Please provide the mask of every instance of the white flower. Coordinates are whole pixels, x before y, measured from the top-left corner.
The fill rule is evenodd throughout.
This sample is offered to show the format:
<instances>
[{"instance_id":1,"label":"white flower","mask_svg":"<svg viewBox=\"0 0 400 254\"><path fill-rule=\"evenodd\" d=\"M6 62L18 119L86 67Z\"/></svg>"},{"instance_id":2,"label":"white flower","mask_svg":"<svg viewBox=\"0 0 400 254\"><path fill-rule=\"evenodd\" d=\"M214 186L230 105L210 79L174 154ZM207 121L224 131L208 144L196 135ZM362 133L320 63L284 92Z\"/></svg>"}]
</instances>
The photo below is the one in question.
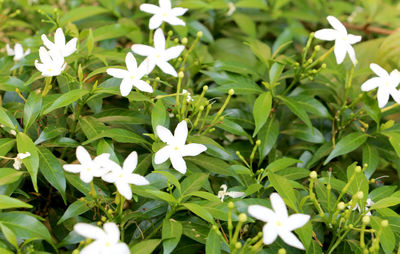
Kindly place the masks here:
<instances>
[{"instance_id":1,"label":"white flower","mask_svg":"<svg viewBox=\"0 0 400 254\"><path fill-rule=\"evenodd\" d=\"M23 162L22 160L32 155L28 152L24 152L26 153L18 153L16 157L15 159L14 157L14 161L13 166L16 170L19 170L21 167Z\"/></svg>"},{"instance_id":2,"label":"white flower","mask_svg":"<svg viewBox=\"0 0 400 254\"><path fill-rule=\"evenodd\" d=\"M174 132L174 136L167 128L159 125L156 128L156 132L158 136L163 142L168 144L156 152L154 160L155 164L160 164L164 162L169 158L172 164L173 168L180 172L180 173L185 174L187 167L185 162L183 158L185 156L195 156L205 151L207 147L201 144L192 143L185 145L188 133L187 124L185 120L182 120L177 126Z\"/></svg>"},{"instance_id":3,"label":"white flower","mask_svg":"<svg viewBox=\"0 0 400 254\"><path fill-rule=\"evenodd\" d=\"M107 69L107 73L112 76L117 78L121 78L123 79L120 86L121 96L127 96L130 92L133 86L137 87L141 91L152 93L153 91L152 87L147 83L141 79L146 73L146 60L137 68L137 63L135 58L132 53L128 53L125 59L126 65L128 70L119 69L115 68L111 68Z\"/></svg>"},{"instance_id":4,"label":"white flower","mask_svg":"<svg viewBox=\"0 0 400 254\"><path fill-rule=\"evenodd\" d=\"M122 168L116 163L111 160L107 162L107 168L111 168L111 172L108 173L102 176L102 179L107 182L113 183L116 185L118 192L128 200L132 199L132 192L130 184L139 185L146 185L150 183L147 179L140 175L132 173L136 167L138 160L138 156L136 152L132 152L125 160Z\"/></svg>"},{"instance_id":5,"label":"white flower","mask_svg":"<svg viewBox=\"0 0 400 254\"><path fill-rule=\"evenodd\" d=\"M39 55L41 63L38 62L38 60L35 60L35 66L41 73L42 71L42 75L47 77L60 75L59 74L65 69L66 65L64 58L58 51L47 51L44 47L40 47L39 51Z\"/></svg>"},{"instance_id":6,"label":"white flower","mask_svg":"<svg viewBox=\"0 0 400 254\"><path fill-rule=\"evenodd\" d=\"M154 15L150 20L149 24L149 28L151 29L155 29L159 27L163 23L161 22L166 22L172 25L180 25L185 26L185 22L178 18L176 17L181 16L189 9L177 7L175 8L171 8L171 1L169 0L159 0L159 5L161 6L157 6L152 4L143 4L140 6L140 10Z\"/></svg>"},{"instance_id":7,"label":"white flower","mask_svg":"<svg viewBox=\"0 0 400 254\"><path fill-rule=\"evenodd\" d=\"M347 31L345 27L339 20L332 16L328 16L327 19L328 21L334 29L322 29L315 32L315 37L322 40L332 41L335 40L334 52L336 57L337 63L339 64L343 62L347 52L354 65L356 60L355 51L351 45L361 41L361 36L352 35L347 33Z\"/></svg>"},{"instance_id":8,"label":"white flower","mask_svg":"<svg viewBox=\"0 0 400 254\"><path fill-rule=\"evenodd\" d=\"M110 154L104 153L96 157L92 160L90 155L84 147L78 146L76 150L76 156L78 160L81 164L67 164L63 166L64 170L74 173L80 173L80 179L86 183L90 183L93 179L93 177L101 177L107 173L109 169L103 167L109 162L109 158Z\"/></svg>"},{"instance_id":9,"label":"white flower","mask_svg":"<svg viewBox=\"0 0 400 254\"><path fill-rule=\"evenodd\" d=\"M222 189L222 190L218 192L218 198L220 198L223 203L225 196L229 196L233 198L238 198L244 195L244 192L230 191L227 192L227 186L228 185L225 184L221 185L220 189Z\"/></svg>"},{"instance_id":10,"label":"white flower","mask_svg":"<svg viewBox=\"0 0 400 254\"><path fill-rule=\"evenodd\" d=\"M17 43L16 43L13 50L8 43L7 45L6 43L6 50L8 55L10 56L14 56L13 60L18 61L22 59L27 55L30 54L30 49L29 49L24 52L24 50L21 44Z\"/></svg>"},{"instance_id":11,"label":"white flower","mask_svg":"<svg viewBox=\"0 0 400 254\"><path fill-rule=\"evenodd\" d=\"M372 215L370 211L367 210L369 210L369 208L375 203L369 198L367 198L365 206L365 211L367 211L369 212L366 213L366 215ZM358 210L361 214L361 209L358 203L357 203L353 209L354 210ZM352 206L348 206L349 209Z\"/></svg>"},{"instance_id":12,"label":"white flower","mask_svg":"<svg viewBox=\"0 0 400 254\"><path fill-rule=\"evenodd\" d=\"M188 102L194 101L193 100L191 96L191 93L189 92L185 89L183 89L182 92L183 95L187 94L186 99L187 103Z\"/></svg>"},{"instance_id":13,"label":"white flower","mask_svg":"<svg viewBox=\"0 0 400 254\"><path fill-rule=\"evenodd\" d=\"M63 57L66 57L70 55L76 51L77 38L75 38L71 39L67 44L65 38L62 28L58 28L55 33L54 39L54 43L49 40L45 34L41 34L41 38L45 46L51 51L59 51Z\"/></svg>"},{"instance_id":14,"label":"white flower","mask_svg":"<svg viewBox=\"0 0 400 254\"><path fill-rule=\"evenodd\" d=\"M87 238L94 239L94 241L82 249L79 253L82 254L130 254L130 251L126 243L120 242L120 232L117 225L111 222L108 222L103 225L104 230L92 225L84 223L77 223L74 227L74 231L83 236Z\"/></svg>"},{"instance_id":15,"label":"white flower","mask_svg":"<svg viewBox=\"0 0 400 254\"><path fill-rule=\"evenodd\" d=\"M166 49L166 43L165 38L161 29L156 29L154 36L154 48L146 45L138 44L131 47L132 51L137 54L148 57L148 61L145 61L146 65L146 73L149 73L157 66L165 73L169 74L173 76L177 77L177 73L173 66L167 62L170 60L178 57L184 49L184 46L181 45L172 47Z\"/></svg>"},{"instance_id":16,"label":"white flower","mask_svg":"<svg viewBox=\"0 0 400 254\"><path fill-rule=\"evenodd\" d=\"M394 100L398 103L400 103L400 92L395 88L399 85L400 79L400 74L397 69L393 70L390 74L385 70L375 63L371 63L370 66L371 70L379 77L375 77L368 80L361 85L361 91L369 91L378 87L377 97L379 106L380 108L384 107L387 103L389 99L390 94Z\"/></svg>"},{"instance_id":17,"label":"white flower","mask_svg":"<svg viewBox=\"0 0 400 254\"><path fill-rule=\"evenodd\" d=\"M293 214L288 217L288 212L285 204L282 198L276 193L272 193L270 197L271 203L273 210L259 205L249 205L248 210L249 214L259 220L263 221L268 223L263 227L263 242L268 245L274 242L279 234L282 240L289 245L304 250L304 246L298 239L291 231L292 231L305 225L309 220L311 216L304 214Z\"/></svg>"}]
</instances>

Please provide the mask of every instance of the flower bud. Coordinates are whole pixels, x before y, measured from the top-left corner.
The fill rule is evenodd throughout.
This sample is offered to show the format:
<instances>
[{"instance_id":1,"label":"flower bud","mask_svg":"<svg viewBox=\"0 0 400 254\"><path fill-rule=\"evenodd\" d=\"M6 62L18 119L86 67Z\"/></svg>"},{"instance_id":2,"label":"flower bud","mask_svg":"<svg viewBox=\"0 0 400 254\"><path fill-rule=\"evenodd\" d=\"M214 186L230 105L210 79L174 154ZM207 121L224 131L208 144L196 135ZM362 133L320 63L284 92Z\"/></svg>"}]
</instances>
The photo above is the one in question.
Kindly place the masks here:
<instances>
[{"instance_id":1,"label":"flower bud","mask_svg":"<svg viewBox=\"0 0 400 254\"><path fill-rule=\"evenodd\" d=\"M202 31L198 31L197 33L197 37L201 38L203 36L203 32Z\"/></svg>"},{"instance_id":2,"label":"flower bud","mask_svg":"<svg viewBox=\"0 0 400 254\"><path fill-rule=\"evenodd\" d=\"M325 69L327 67L325 63L324 62L321 66L322 69Z\"/></svg>"},{"instance_id":3,"label":"flower bud","mask_svg":"<svg viewBox=\"0 0 400 254\"><path fill-rule=\"evenodd\" d=\"M75 249L72 253L73 254L79 254L79 250Z\"/></svg>"},{"instance_id":4,"label":"flower bud","mask_svg":"<svg viewBox=\"0 0 400 254\"><path fill-rule=\"evenodd\" d=\"M280 248L278 251L278 254L286 254L286 250L284 248Z\"/></svg>"},{"instance_id":5,"label":"flower bud","mask_svg":"<svg viewBox=\"0 0 400 254\"><path fill-rule=\"evenodd\" d=\"M256 143L257 146L261 145L261 140L257 140Z\"/></svg>"},{"instance_id":6,"label":"flower bud","mask_svg":"<svg viewBox=\"0 0 400 254\"><path fill-rule=\"evenodd\" d=\"M234 204L231 200L228 204L228 208L231 209L233 209L234 208Z\"/></svg>"},{"instance_id":7,"label":"flower bud","mask_svg":"<svg viewBox=\"0 0 400 254\"><path fill-rule=\"evenodd\" d=\"M184 38L182 38L181 42L184 46L185 45L188 43L188 40L185 36Z\"/></svg>"},{"instance_id":8,"label":"flower bud","mask_svg":"<svg viewBox=\"0 0 400 254\"><path fill-rule=\"evenodd\" d=\"M199 109L201 111L205 110L204 109L204 106L200 106Z\"/></svg>"},{"instance_id":9,"label":"flower bud","mask_svg":"<svg viewBox=\"0 0 400 254\"><path fill-rule=\"evenodd\" d=\"M218 227L215 225L214 226L213 224L212 229L216 231L218 230Z\"/></svg>"},{"instance_id":10,"label":"flower bud","mask_svg":"<svg viewBox=\"0 0 400 254\"><path fill-rule=\"evenodd\" d=\"M243 222L241 223L246 222L247 218L247 215L243 213L241 213L238 218L240 223L241 222Z\"/></svg>"},{"instance_id":11,"label":"flower bud","mask_svg":"<svg viewBox=\"0 0 400 254\"><path fill-rule=\"evenodd\" d=\"M172 36L173 35L173 31L171 30L168 31L168 36Z\"/></svg>"},{"instance_id":12,"label":"flower bud","mask_svg":"<svg viewBox=\"0 0 400 254\"><path fill-rule=\"evenodd\" d=\"M356 193L356 198L360 200L363 199L364 195L365 194L361 191L360 191Z\"/></svg>"},{"instance_id":13,"label":"flower bud","mask_svg":"<svg viewBox=\"0 0 400 254\"><path fill-rule=\"evenodd\" d=\"M108 219L104 216L101 216L101 221L104 222Z\"/></svg>"},{"instance_id":14,"label":"flower bud","mask_svg":"<svg viewBox=\"0 0 400 254\"><path fill-rule=\"evenodd\" d=\"M233 95L235 93L234 90L235 89L230 89L228 92L229 95Z\"/></svg>"},{"instance_id":15,"label":"flower bud","mask_svg":"<svg viewBox=\"0 0 400 254\"><path fill-rule=\"evenodd\" d=\"M369 224L370 222L370 216L366 215L362 218L362 223L365 224Z\"/></svg>"},{"instance_id":16,"label":"flower bud","mask_svg":"<svg viewBox=\"0 0 400 254\"><path fill-rule=\"evenodd\" d=\"M203 91L207 91L209 87L206 85L204 86L203 87Z\"/></svg>"},{"instance_id":17,"label":"flower bud","mask_svg":"<svg viewBox=\"0 0 400 254\"><path fill-rule=\"evenodd\" d=\"M360 166L356 166L355 169L355 173L360 173L362 169Z\"/></svg>"},{"instance_id":18,"label":"flower bud","mask_svg":"<svg viewBox=\"0 0 400 254\"><path fill-rule=\"evenodd\" d=\"M316 171L313 171L309 174L310 178L315 179L317 178L317 174Z\"/></svg>"},{"instance_id":19,"label":"flower bud","mask_svg":"<svg viewBox=\"0 0 400 254\"><path fill-rule=\"evenodd\" d=\"M243 245L239 242L236 242L235 247L236 249L240 249L242 246Z\"/></svg>"},{"instance_id":20,"label":"flower bud","mask_svg":"<svg viewBox=\"0 0 400 254\"><path fill-rule=\"evenodd\" d=\"M314 48L314 50L318 52L321 48L319 45L316 45Z\"/></svg>"},{"instance_id":21,"label":"flower bud","mask_svg":"<svg viewBox=\"0 0 400 254\"><path fill-rule=\"evenodd\" d=\"M339 210L343 210L345 207L345 203L343 202L339 202L337 206L337 207Z\"/></svg>"},{"instance_id":22,"label":"flower bud","mask_svg":"<svg viewBox=\"0 0 400 254\"><path fill-rule=\"evenodd\" d=\"M382 220L381 223L382 228L383 227L387 227L389 224L388 220Z\"/></svg>"},{"instance_id":23,"label":"flower bud","mask_svg":"<svg viewBox=\"0 0 400 254\"><path fill-rule=\"evenodd\" d=\"M180 78L183 78L184 76L184 74L181 70L178 74L179 79Z\"/></svg>"},{"instance_id":24,"label":"flower bud","mask_svg":"<svg viewBox=\"0 0 400 254\"><path fill-rule=\"evenodd\" d=\"M173 41L175 42L173 43L179 43L179 39L177 38L176 37Z\"/></svg>"}]
</instances>

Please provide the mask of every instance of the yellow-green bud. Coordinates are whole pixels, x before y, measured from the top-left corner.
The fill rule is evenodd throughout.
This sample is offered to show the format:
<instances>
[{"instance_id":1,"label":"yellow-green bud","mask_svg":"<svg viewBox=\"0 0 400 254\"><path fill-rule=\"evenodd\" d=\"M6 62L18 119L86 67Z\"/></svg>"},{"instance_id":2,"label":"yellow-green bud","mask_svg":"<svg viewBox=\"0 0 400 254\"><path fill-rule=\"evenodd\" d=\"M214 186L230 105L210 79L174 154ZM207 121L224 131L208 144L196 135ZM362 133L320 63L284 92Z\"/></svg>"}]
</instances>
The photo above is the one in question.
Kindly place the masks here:
<instances>
[{"instance_id":1,"label":"yellow-green bud","mask_svg":"<svg viewBox=\"0 0 400 254\"><path fill-rule=\"evenodd\" d=\"M171 30L168 31L168 36L172 36L173 35L173 31Z\"/></svg>"},{"instance_id":2,"label":"yellow-green bud","mask_svg":"<svg viewBox=\"0 0 400 254\"><path fill-rule=\"evenodd\" d=\"M313 61L313 59L311 58L307 60L307 63L311 64Z\"/></svg>"},{"instance_id":3,"label":"yellow-green bud","mask_svg":"<svg viewBox=\"0 0 400 254\"><path fill-rule=\"evenodd\" d=\"M160 80L160 77L156 77L155 80L158 81Z\"/></svg>"},{"instance_id":4,"label":"yellow-green bud","mask_svg":"<svg viewBox=\"0 0 400 254\"><path fill-rule=\"evenodd\" d=\"M181 70L178 74L179 79L180 78L183 78L184 76L184 74Z\"/></svg>"},{"instance_id":5,"label":"yellow-green bud","mask_svg":"<svg viewBox=\"0 0 400 254\"><path fill-rule=\"evenodd\" d=\"M200 111L203 111L204 110L204 106L201 105L199 108Z\"/></svg>"},{"instance_id":6,"label":"yellow-green bud","mask_svg":"<svg viewBox=\"0 0 400 254\"><path fill-rule=\"evenodd\" d=\"M231 200L228 204L228 208L231 209L233 209L234 208L234 204Z\"/></svg>"},{"instance_id":7,"label":"yellow-green bud","mask_svg":"<svg viewBox=\"0 0 400 254\"><path fill-rule=\"evenodd\" d=\"M317 178L317 174L316 171L313 171L309 174L310 178L315 179Z\"/></svg>"},{"instance_id":8,"label":"yellow-green bud","mask_svg":"<svg viewBox=\"0 0 400 254\"><path fill-rule=\"evenodd\" d=\"M236 249L240 249L242 246L243 245L239 242L236 242L235 247Z\"/></svg>"},{"instance_id":9,"label":"yellow-green bud","mask_svg":"<svg viewBox=\"0 0 400 254\"><path fill-rule=\"evenodd\" d=\"M356 166L355 168L355 172L358 173L360 173L362 169L360 166Z\"/></svg>"},{"instance_id":10,"label":"yellow-green bud","mask_svg":"<svg viewBox=\"0 0 400 254\"><path fill-rule=\"evenodd\" d=\"M329 192L331 189L332 188L330 184L328 184L327 187L326 187Z\"/></svg>"},{"instance_id":11,"label":"yellow-green bud","mask_svg":"<svg viewBox=\"0 0 400 254\"><path fill-rule=\"evenodd\" d=\"M368 224L370 223L370 216L366 215L362 218L362 223L367 225Z\"/></svg>"},{"instance_id":12,"label":"yellow-green bud","mask_svg":"<svg viewBox=\"0 0 400 254\"><path fill-rule=\"evenodd\" d=\"M314 37L314 32L311 32L310 35L310 37Z\"/></svg>"},{"instance_id":13,"label":"yellow-green bud","mask_svg":"<svg viewBox=\"0 0 400 254\"><path fill-rule=\"evenodd\" d=\"M325 69L327 67L325 63L324 62L321 66L322 69Z\"/></svg>"},{"instance_id":14,"label":"yellow-green bud","mask_svg":"<svg viewBox=\"0 0 400 254\"><path fill-rule=\"evenodd\" d=\"M360 191L356 193L356 198L360 200L364 197L364 193L361 191Z\"/></svg>"},{"instance_id":15,"label":"yellow-green bud","mask_svg":"<svg viewBox=\"0 0 400 254\"><path fill-rule=\"evenodd\" d=\"M175 42L173 43L179 43L179 39L177 38L176 37L173 41Z\"/></svg>"},{"instance_id":16,"label":"yellow-green bud","mask_svg":"<svg viewBox=\"0 0 400 254\"><path fill-rule=\"evenodd\" d=\"M261 145L261 140L257 140L256 143L257 146Z\"/></svg>"},{"instance_id":17,"label":"yellow-green bud","mask_svg":"<svg viewBox=\"0 0 400 254\"><path fill-rule=\"evenodd\" d=\"M216 231L218 230L218 227L215 225L214 226L213 224L212 229Z\"/></svg>"},{"instance_id":18,"label":"yellow-green bud","mask_svg":"<svg viewBox=\"0 0 400 254\"><path fill-rule=\"evenodd\" d=\"M104 216L101 216L101 221L104 222L108 219Z\"/></svg>"},{"instance_id":19,"label":"yellow-green bud","mask_svg":"<svg viewBox=\"0 0 400 254\"><path fill-rule=\"evenodd\" d=\"M345 203L343 202L339 202L337 206L337 207L339 210L343 210L345 207Z\"/></svg>"},{"instance_id":20,"label":"yellow-green bud","mask_svg":"<svg viewBox=\"0 0 400 254\"><path fill-rule=\"evenodd\" d=\"M100 222L99 220L96 224L99 226L103 225L102 224L101 220Z\"/></svg>"},{"instance_id":21,"label":"yellow-green bud","mask_svg":"<svg viewBox=\"0 0 400 254\"><path fill-rule=\"evenodd\" d=\"M204 87L203 85L203 90L206 91L207 91L209 87L206 85Z\"/></svg>"},{"instance_id":22,"label":"yellow-green bud","mask_svg":"<svg viewBox=\"0 0 400 254\"><path fill-rule=\"evenodd\" d=\"M286 254L286 250L284 248L280 248L278 251L278 254Z\"/></svg>"},{"instance_id":23,"label":"yellow-green bud","mask_svg":"<svg viewBox=\"0 0 400 254\"><path fill-rule=\"evenodd\" d=\"M235 93L234 90L235 89L230 89L228 92L229 95L233 95Z\"/></svg>"},{"instance_id":24,"label":"yellow-green bud","mask_svg":"<svg viewBox=\"0 0 400 254\"><path fill-rule=\"evenodd\" d=\"M197 33L197 37L201 38L203 36L203 32L202 31L198 31Z\"/></svg>"},{"instance_id":25,"label":"yellow-green bud","mask_svg":"<svg viewBox=\"0 0 400 254\"><path fill-rule=\"evenodd\" d=\"M114 213L113 212L113 210L112 209L108 209L107 213L108 212L110 214Z\"/></svg>"},{"instance_id":26,"label":"yellow-green bud","mask_svg":"<svg viewBox=\"0 0 400 254\"><path fill-rule=\"evenodd\" d=\"M185 45L188 43L188 40L185 36L184 38L182 38L181 42L184 46Z\"/></svg>"},{"instance_id":27,"label":"yellow-green bud","mask_svg":"<svg viewBox=\"0 0 400 254\"><path fill-rule=\"evenodd\" d=\"M76 249L71 253L74 254L79 254L79 250L76 250Z\"/></svg>"},{"instance_id":28,"label":"yellow-green bud","mask_svg":"<svg viewBox=\"0 0 400 254\"><path fill-rule=\"evenodd\" d=\"M240 223L241 222L243 222L241 223L246 222L247 218L247 215L243 213L241 213L238 218Z\"/></svg>"},{"instance_id":29,"label":"yellow-green bud","mask_svg":"<svg viewBox=\"0 0 400 254\"><path fill-rule=\"evenodd\" d=\"M349 224L348 227L349 229L353 229L354 228L353 224Z\"/></svg>"},{"instance_id":30,"label":"yellow-green bud","mask_svg":"<svg viewBox=\"0 0 400 254\"><path fill-rule=\"evenodd\" d=\"M315 51L318 51L322 48L318 45L316 45L314 48Z\"/></svg>"},{"instance_id":31,"label":"yellow-green bud","mask_svg":"<svg viewBox=\"0 0 400 254\"><path fill-rule=\"evenodd\" d=\"M381 223L382 228L383 227L387 227L389 224L388 220L382 220Z\"/></svg>"},{"instance_id":32,"label":"yellow-green bud","mask_svg":"<svg viewBox=\"0 0 400 254\"><path fill-rule=\"evenodd\" d=\"M368 249L364 249L363 252L363 254L368 254L369 253Z\"/></svg>"}]
</instances>

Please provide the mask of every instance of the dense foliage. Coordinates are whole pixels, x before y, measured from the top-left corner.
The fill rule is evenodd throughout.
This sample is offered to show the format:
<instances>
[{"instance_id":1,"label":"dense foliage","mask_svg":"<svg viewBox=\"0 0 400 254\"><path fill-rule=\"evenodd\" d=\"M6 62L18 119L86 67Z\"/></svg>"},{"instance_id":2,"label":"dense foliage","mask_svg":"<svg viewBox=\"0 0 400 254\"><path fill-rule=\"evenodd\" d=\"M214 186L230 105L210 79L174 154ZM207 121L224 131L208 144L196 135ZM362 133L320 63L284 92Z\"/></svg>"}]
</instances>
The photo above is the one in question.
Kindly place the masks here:
<instances>
[{"instance_id":1,"label":"dense foliage","mask_svg":"<svg viewBox=\"0 0 400 254\"><path fill-rule=\"evenodd\" d=\"M399 3L389 0L320 1L316 0L184 0L170 1L92 0L0 0L0 253L208 253L400 253L399 177L400 171L400 126L397 122L399 109L400 58Z\"/></svg>"}]
</instances>

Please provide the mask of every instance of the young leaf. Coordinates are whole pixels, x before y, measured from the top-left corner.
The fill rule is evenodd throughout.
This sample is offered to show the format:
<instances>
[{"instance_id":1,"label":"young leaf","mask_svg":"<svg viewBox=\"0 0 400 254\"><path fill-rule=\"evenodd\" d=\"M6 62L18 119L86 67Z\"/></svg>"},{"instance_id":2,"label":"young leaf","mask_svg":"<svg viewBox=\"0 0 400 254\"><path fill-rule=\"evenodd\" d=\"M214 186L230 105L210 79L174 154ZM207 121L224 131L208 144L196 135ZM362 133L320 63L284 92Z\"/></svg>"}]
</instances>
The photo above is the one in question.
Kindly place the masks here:
<instances>
[{"instance_id":1,"label":"young leaf","mask_svg":"<svg viewBox=\"0 0 400 254\"><path fill-rule=\"evenodd\" d=\"M31 177L34 188L37 193L38 191L37 181L37 177L39 166L39 157L36 146L35 145L32 141L30 137L23 133L19 132L17 135L17 144L18 152L20 153L24 153L29 152L30 156L24 159L23 158L23 163L26 167Z\"/></svg>"},{"instance_id":2,"label":"young leaf","mask_svg":"<svg viewBox=\"0 0 400 254\"><path fill-rule=\"evenodd\" d=\"M221 245L220 238L216 231L212 227L207 237L206 244L206 254L220 254L221 252Z\"/></svg>"},{"instance_id":3,"label":"young leaf","mask_svg":"<svg viewBox=\"0 0 400 254\"><path fill-rule=\"evenodd\" d=\"M264 93L263 93L258 97L254 103L253 108L253 115L255 122L255 129L253 135L253 137L258 133L261 128L266 122L269 116L272 104L272 96L270 92L266 92Z\"/></svg>"},{"instance_id":4,"label":"young leaf","mask_svg":"<svg viewBox=\"0 0 400 254\"><path fill-rule=\"evenodd\" d=\"M49 106L47 108L45 107L42 108L42 115L45 115L56 109L64 107L76 101L88 93L89 93L89 91L80 89L76 89L63 94L59 97Z\"/></svg>"},{"instance_id":5,"label":"young leaf","mask_svg":"<svg viewBox=\"0 0 400 254\"><path fill-rule=\"evenodd\" d=\"M32 208L32 205L31 205L19 200L19 199L9 197L4 195L0 195L0 209L20 208Z\"/></svg>"},{"instance_id":6,"label":"young leaf","mask_svg":"<svg viewBox=\"0 0 400 254\"><path fill-rule=\"evenodd\" d=\"M170 254L175 248L179 242L182 234L182 226L180 222L172 219L164 219L163 222L162 231L163 249L163 253L166 254Z\"/></svg>"},{"instance_id":7,"label":"young leaf","mask_svg":"<svg viewBox=\"0 0 400 254\"><path fill-rule=\"evenodd\" d=\"M294 210L297 211L298 203L294 192L293 187L289 181L285 177L275 174L270 171L269 170L267 174L268 176L269 181L270 179L271 184L275 189L281 196L285 201L286 204Z\"/></svg>"},{"instance_id":8,"label":"young leaf","mask_svg":"<svg viewBox=\"0 0 400 254\"><path fill-rule=\"evenodd\" d=\"M300 104L296 101L289 97L279 96L277 97L284 102L288 107L292 113L293 113L301 119L310 129L312 128L312 124L306 112Z\"/></svg>"},{"instance_id":9,"label":"young leaf","mask_svg":"<svg viewBox=\"0 0 400 254\"><path fill-rule=\"evenodd\" d=\"M356 132L349 134L341 139L336 145L335 147L324 162L324 166L334 158L341 155L352 152L352 151L356 149L360 146L366 141L368 137L363 133L359 132Z\"/></svg>"},{"instance_id":10,"label":"young leaf","mask_svg":"<svg viewBox=\"0 0 400 254\"><path fill-rule=\"evenodd\" d=\"M32 92L29 96L25 104L24 109L24 113L23 118L24 128L27 130L34 122L39 115L41 110L42 104L42 97L40 93Z\"/></svg>"}]
</instances>

